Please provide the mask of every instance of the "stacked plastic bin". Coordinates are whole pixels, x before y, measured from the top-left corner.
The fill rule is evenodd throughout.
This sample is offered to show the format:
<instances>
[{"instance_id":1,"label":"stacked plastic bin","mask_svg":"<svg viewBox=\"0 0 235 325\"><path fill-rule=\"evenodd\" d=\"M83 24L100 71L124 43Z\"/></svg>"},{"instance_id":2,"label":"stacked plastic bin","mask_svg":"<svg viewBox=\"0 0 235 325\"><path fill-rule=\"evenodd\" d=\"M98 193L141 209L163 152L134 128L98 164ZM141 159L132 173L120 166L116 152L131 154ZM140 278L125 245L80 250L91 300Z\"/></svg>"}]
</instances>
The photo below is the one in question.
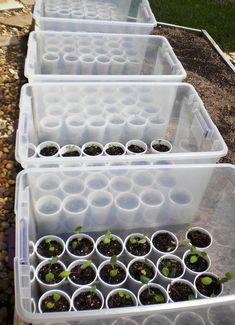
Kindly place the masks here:
<instances>
[{"instance_id":1,"label":"stacked plastic bin","mask_svg":"<svg viewBox=\"0 0 235 325\"><path fill-rule=\"evenodd\" d=\"M16 158L26 170L18 175L16 191L16 248L15 269L16 307L21 318L33 324L103 324L107 325L128 324L140 325L157 324L190 324L213 324L221 313L233 315L235 284L224 288L224 293L221 297L177 303L154 304L147 307L140 304L132 308L128 308L76 311L74 305L69 312L41 312L40 297L51 288L56 287L40 283L38 272L39 261L48 259L39 256L37 241L47 236L49 247L53 236L58 236L63 243L82 225L84 233L92 237L94 246L89 258L98 269L101 261L95 242L108 228L122 240L132 233L142 233L149 238L158 230L171 230L182 242L187 228L198 225L205 228L216 237L208 250L214 269L212 271L221 276L227 266L231 269L231 259L234 227L233 214L234 170L232 166L208 165L204 163L214 163L227 153L227 147L194 88L186 83L181 83L187 75L166 38L149 34L156 23L147 0L138 1L122 0L40 0L35 3L34 16L37 30L30 35L25 70L29 83L21 89L19 128L17 132ZM57 286L59 297L65 293L64 297L70 301L77 288L67 277ZM62 252L61 259L67 269L72 262L68 247ZM98 290L103 294L105 303L110 290L99 281L95 281ZM137 297L137 290L127 277L121 289L131 289ZM125 249L119 257L125 268L131 260ZM110 155L108 149L119 146L122 154ZM142 148L140 153L130 151L130 145ZM167 151L158 150L155 145L169 146ZM147 256L156 265L156 257L153 252ZM157 273L154 283L162 282ZM194 281L186 271L184 278ZM176 255L182 259L182 249ZM89 154L92 147L98 151ZM161 283L166 290L168 283Z\"/></svg>"}]
</instances>

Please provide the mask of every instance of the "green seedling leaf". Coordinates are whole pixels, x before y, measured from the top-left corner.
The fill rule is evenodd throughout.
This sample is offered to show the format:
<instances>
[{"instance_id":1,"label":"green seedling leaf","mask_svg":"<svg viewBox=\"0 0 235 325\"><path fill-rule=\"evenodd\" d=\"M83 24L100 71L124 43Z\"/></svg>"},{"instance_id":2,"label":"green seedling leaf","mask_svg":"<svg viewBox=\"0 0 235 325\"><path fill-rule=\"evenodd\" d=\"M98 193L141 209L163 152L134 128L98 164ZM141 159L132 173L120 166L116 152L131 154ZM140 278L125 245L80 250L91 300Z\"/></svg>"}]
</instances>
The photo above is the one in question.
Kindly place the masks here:
<instances>
[{"instance_id":1,"label":"green seedling leaf","mask_svg":"<svg viewBox=\"0 0 235 325\"><path fill-rule=\"evenodd\" d=\"M50 309L54 308L55 304L51 302L48 302L46 306L47 306L48 309Z\"/></svg>"},{"instance_id":2,"label":"green seedling leaf","mask_svg":"<svg viewBox=\"0 0 235 325\"><path fill-rule=\"evenodd\" d=\"M90 289L90 293L94 294L95 293L97 289L96 285L93 285Z\"/></svg>"},{"instance_id":3,"label":"green seedling leaf","mask_svg":"<svg viewBox=\"0 0 235 325\"><path fill-rule=\"evenodd\" d=\"M78 241L74 240L72 243L72 249L75 250L76 249L78 245Z\"/></svg>"},{"instance_id":4,"label":"green seedling leaf","mask_svg":"<svg viewBox=\"0 0 235 325\"><path fill-rule=\"evenodd\" d=\"M174 248L175 247L170 247L170 245L167 249L167 252L169 252L173 250Z\"/></svg>"},{"instance_id":5,"label":"green seedling leaf","mask_svg":"<svg viewBox=\"0 0 235 325\"><path fill-rule=\"evenodd\" d=\"M207 253L202 251L203 252L199 252L199 255L202 257L206 257L207 255Z\"/></svg>"},{"instance_id":6,"label":"green seedling leaf","mask_svg":"<svg viewBox=\"0 0 235 325\"><path fill-rule=\"evenodd\" d=\"M45 238L45 243L51 243L52 239L53 238L47 238L46 240Z\"/></svg>"},{"instance_id":7,"label":"green seedling leaf","mask_svg":"<svg viewBox=\"0 0 235 325\"><path fill-rule=\"evenodd\" d=\"M92 260L88 260L82 264L80 268L83 270L90 266L91 266L92 262Z\"/></svg>"},{"instance_id":8,"label":"green seedling leaf","mask_svg":"<svg viewBox=\"0 0 235 325\"><path fill-rule=\"evenodd\" d=\"M53 257L47 262L51 265L56 264L57 263L59 259L58 256L54 256L56 257Z\"/></svg>"},{"instance_id":9,"label":"green seedling leaf","mask_svg":"<svg viewBox=\"0 0 235 325\"><path fill-rule=\"evenodd\" d=\"M110 276L113 277L117 276L118 273L118 269L112 269L110 272Z\"/></svg>"},{"instance_id":10,"label":"green seedling leaf","mask_svg":"<svg viewBox=\"0 0 235 325\"><path fill-rule=\"evenodd\" d=\"M145 269L142 269L141 272L142 275L146 276L147 273Z\"/></svg>"},{"instance_id":11,"label":"green seedling leaf","mask_svg":"<svg viewBox=\"0 0 235 325\"><path fill-rule=\"evenodd\" d=\"M83 232L83 227L81 226L79 226L75 228L74 231L74 232L78 234L82 232Z\"/></svg>"},{"instance_id":12,"label":"green seedling leaf","mask_svg":"<svg viewBox=\"0 0 235 325\"><path fill-rule=\"evenodd\" d=\"M105 232L105 236L110 236L111 234L111 230L107 229Z\"/></svg>"},{"instance_id":13,"label":"green seedling leaf","mask_svg":"<svg viewBox=\"0 0 235 325\"><path fill-rule=\"evenodd\" d=\"M131 297L130 293L129 295L128 293L126 296L126 299L130 299Z\"/></svg>"},{"instance_id":14,"label":"green seedling leaf","mask_svg":"<svg viewBox=\"0 0 235 325\"><path fill-rule=\"evenodd\" d=\"M69 276L71 273L71 271L65 270L66 271L62 271L59 275L61 278L65 278Z\"/></svg>"},{"instance_id":15,"label":"green seedling leaf","mask_svg":"<svg viewBox=\"0 0 235 325\"><path fill-rule=\"evenodd\" d=\"M193 245L190 246L190 250L192 253L196 253L197 250L195 246Z\"/></svg>"},{"instance_id":16,"label":"green seedling leaf","mask_svg":"<svg viewBox=\"0 0 235 325\"><path fill-rule=\"evenodd\" d=\"M103 243L106 244L110 244L111 241L110 238L105 236L103 239Z\"/></svg>"},{"instance_id":17,"label":"green seedling leaf","mask_svg":"<svg viewBox=\"0 0 235 325\"><path fill-rule=\"evenodd\" d=\"M49 247L49 251L52 252L56 251L55 250L55 248L56 247L53 246Z\"/></svg>"},{"instance_id":18,"label":"green seedling leaf","mask_svg":"<svg viewBox=\"0 0 235 325\"><path fill-rule=\"evenodd\" d=\"M167 267L163 267L162 271L161 271L164 276L168 277L170 272L168 268Z\"/></svg>"},{"instance_id":19,"label":"green seedling leaf","mask_svg":"<svg viewBox=\"0 0 235 325\"><path fill-rule=\"evenodd\" d=\"M137 242L140 244L145 244L146 243L146 239L144 238L140 240Z\"/></svg>"},{"instance_id":20,"label":"green seedling leaf","mask_svg":"<svg viewBox=\"0 0 235 325\"><path fill-rule=\"evenodd\" d=\"M165 301L165 299L163 295L162 294L158 294L154 296L154 298L157 303L161 303Z\"/></svg>"},{"instance_id":21,"label":"green seedling leaf","mask_svg":"<svg viewBox=\"0 0 235 325\"><path fill-rule=\"evenodd\" d=\"M232 272L227 272L225 275L228 280L230 280L234 278L234 273Z\"/></svg>"},{"instance_id":22,"label":"green seedling leaf","mask_svg":"<svg viewBox=\"0 0 235 325\"><path fill-rule=\"evenodd\" d=\"M147 283L151 280L149 278L143 275L140 276L140 281L144 284L149 284Z\"/></svg>"},{"instance_id":23,"label":"green seedling leaf","mask_svg":"<svg viewBox=\"0 0 235 325\"><path fill-rule=\"evenodd\" d=\"M56 302L60 300L61 296L60 294L56 293L54 293L53 296L53 300Z\"/></svg>"},{"instance_id":24,"label":"green seedling leaf","mask_svg":"<svg viewBox=\"0 0 235 325\"><path fill-rule=\"evenodd\" d=\"M136 244L137 243L137 239L134 238L136 237L130 237L129 241L130 241L131 244Z\"/></svg>"},{"instance_id":25,"label":"green seedling leaf","mask_svg":"<svg viewBox=\"0 0 235 325\"><path fill-rule=\"evenodd\" d=\"M213 281L211 277L207 276L206 276L202 278L201 277L201 281L203 285L210 285L212 282Z\"/></svg>"},{"instance_id":26,"label":"green seedling leaf","mask_svg":"<svg viewBox=\"0 0 235 325\"><path fill-rule=\"evenodd\" d=\"M188 300L194 300L195 298L194 294L189 294L188 296Z\"/></svg>"},{"instance_id":27,"label":"green seedling leaf","mask_svg":"<svg viewBox=\"0 0 235 325\"><path fill-rule=\"evenodd\" d=\"M198 260L198 256L194 255L193 254L190 258L190 263L193 264L197 262Z\"/></svg>"},{"instance_id":28,"label":"green seedling leaf","mask_svg":"<svg viewBox=\"0 0 235 325\"><path fill-rule=\"evenodd\" d=\"M125 294L124 294L123 290L119 290L118 293L119 297L122 298L123 298Z\"/></svg>"},{"instance_id":29,"label":"green seedling leaf","mask_svg":"<svg viewBox=\"0 0 235 325\"><path fill-rule=\"evenodd\" d=\"M110 261L112 265L115 265L117 261L117 257L118 256L114 255L112 256Z\"/></svg>"},{"instance_id":30,"label":"green seedling leaf","mask_svg":"<svg viewBox=\"0 0 235 325\"><path fill-rule=\"evenodd\" d=\"M53 273L51 272L50 272L46 274L45 279L46 282L49 283L53 281L55 277Z\"/></svg>"},{"instance_id":31,"label":"green seedling leaf","mask_svg":"<svg viewBox=\"0 0 235 325\"><path fill-rule=\"evenodd\" d=\"M185 244L189 244L191 242L190 239L185 239L184 242Z\"/></svg>"}]
</instances>

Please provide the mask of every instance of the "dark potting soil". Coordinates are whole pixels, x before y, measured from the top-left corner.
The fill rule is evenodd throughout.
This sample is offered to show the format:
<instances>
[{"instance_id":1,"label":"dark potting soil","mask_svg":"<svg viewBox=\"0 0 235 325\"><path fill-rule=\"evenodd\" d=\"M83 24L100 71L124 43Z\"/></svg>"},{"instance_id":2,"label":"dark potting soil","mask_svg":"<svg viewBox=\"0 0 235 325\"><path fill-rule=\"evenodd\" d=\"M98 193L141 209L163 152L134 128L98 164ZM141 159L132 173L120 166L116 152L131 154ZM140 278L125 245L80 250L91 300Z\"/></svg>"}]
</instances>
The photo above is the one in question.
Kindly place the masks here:
<instances>
[{"instance_id":1,"label":"dark potting soil","mask_svg":"<svg viewBox=\"0 0 235 325\"><path fill-rule=\"evenodd\" d=\"M103 281L109 284L118 284L122 282L125 279L126 275L125 270L119 265L115 264L114 268L113 267L111 264L107 264L101 269L100 274L100 276ZM113 269L116 269L118 270L118 272L116 276L111 276L110 273Z\"/></svg>"},{"instance_id":2,"label":"dark potting soil","mask_svg":"<svg viewBox=\"0 0 235 325\"><path fill-rule=\"evenodd\" d=\"M44 241L43 239L39 244L37 248L38 253L42 256L48 258L49 258L53 257L58 256L62 253L63 249L61 245L58 241L52 239L50 243L46 243L45 239ZM48 238L49 240L49 237Z\"/></svg>"},{"instance_id":3,"label":"dark potting soil","mask_svg":"<svg viewBox=\"0 0 235 325\"><path fill-rule=\"evenodd\" d=\"M162 274L170 278L176 278L180 276L183 272L183 268L180 262L174 259L166 258L163 258L159 264L159 269ZM167 268L170 274L166 275L162 272L164 268Z\"/></svg>"},{"instance_id":4,"label":"dark potting soil","mask_svg":"<svg viewBox=\"0 0 235 325\"><path fill-rule=\"evenodd\" d=\"M109 147L107 150L106 148L106 153L109 155L122 155L124 154L124 150L120 147L116 146L113 146Z\"/></svg>"},{"instance_id":5,"label":"dark potting soil","mask_svg":"<svg viewBox=\"0 0 235 325\"><path fill-rule=\"evenodd\" d=\"M136 261L130 266L129 270L130 274L135 280L140 281L141 276L144 276L150 279L152 279L154 276L154 271L152 267L153 266L148 265L148 264L141 261ZM142 271L144 270L145 272Z\"/></svg>"},{"instance_id":6,"label":"dark potting soil","mask_svg":"<svg viewBox=\"0 0 235 325\"><path fill-rule=\"evenodd\" d=\"M144 149L141 147L137 145L130 145L128 148L129 151L136 153L140 153L144 152Z\"/></svg>"},{"instance_id":7,"label":"dark potting soil","mask_svg":"<svg viewBox=\"0 0 235 325\"><path fill-rule=\"evenodd\" d=\"M210 275L209 277L212 279L212 283L208 285L204 285L201 281L202 278L208 275L205 274L203 274L197 278L196 282L196 286L199 292L204 295L208 297L212 297L217 296L220 294L222 287L221 285L216 278Z\"/></svg>"},{"instance_id":8,"label":"dark potting soil","mask_svg":"<svg viewBox=\"0 0 235 325\"><path fill-rule=\"evenodd\" d=\"M43 282L47 284L53 284L58 283L62 281L62 278L58 275L64 270L63 266L59 263L49 264L49 263L45 265L39 270L38 275L39 279ZM49 273L53 273L55 278L48 282L46 280L46 275Z\"/></svg>"},{"instance_id":9,"label":"dark potting soil","mask_svg":"<svg viewBox=\"0 0 235 325\"><path fill-rule=\"evenodd\" d=\"M60 299L57 301L56 301L53 299L53 295L47 297L42 301L41 308L43 312L62 312L69 311L70 306L69 302L65 297L61 295ZM54 306L53 307L49 309L47 306L48 303L54 304Z\"/></svg>"},{"instance_id":10,"label":"dark potting soil","mask_svg":"<svg viewBox=\"0 0 235 325\"><path fill-rule=\"evenodd\" d=\"M187 238L191 240L190 241L191 244L197 247L202 248L209 246L211 242L210 236L198 230L193 230L189 232L188 231Z\"/></svg>"},{"instance_id":11,"label":"dark potting soil","mask_svg":"<svg viewBox=\"0 0 235 325\"><path fill-rule=\"evenodd\" d=\"M63 157L67 157L80 156L80 153L77 151L67 151L69 152L64 152L66 153L62 154Z\"/></svg>"},{"instance_id":12,"label":"dark potting soil","mask_svg":"<svg viewBox=\"0 0 235 325\"><path fill-rule=\"evenodd\" d=\"M170 150L168 146L161 144L156 144L152 146L154 150L155 149L157 151L162 152L166 152Z\"/></svg>"},{"instance_id":13,"label":"dark potting soil","mask_svg":"<svg viewBox=\"0 0 235 325\"><path fill-rule=\"evenodd\" d=\"M120 242L116 239L115 241L115 238L116 237L111 237L111 239L110 243L106 244L102 241L100 241L97 247L98 251L105 256L111 257L115 255L116 256L120 254L122 250L122 246ZM112 239L113 238L114 238L114 240Z\"/></svg>"},{"instance_id":14,"label":"dark potting soil","mask_svg":"<svg viewBox=\"0 0 235 325\"><path fill-rule=\"evenodd\" d=\"M58 152L58 148L57 148L53 146L46 146L48 147L43 147L45 148L41 149L40 154L44 156L53 156Z\"/></svg>"},{"instance_id":15,"label":"dark potting soil","mask_svg":"<svg viewBox=\"0 0 235 325\"><path fill-rule=\"evenodd\" d=\"M140 300L143 305L151 305L155 304L166 303L166 300L164 295L161 291L161 290L155 287L148 286L150 287L141 292L140 296ZM156 297L157 296L162 298L162 300L161 301L157 300Z\"/></svg>"},{"instance_id":16,"label":"dark potting soil","mask_svg":"<svg viewBox=\"0 0 235 325\"><path fill-rule=\"evenodd\" d=\"M75 297L74 301L74 305L77 310L87 310L100 309L102 305L102 302L99 296L95 293L85 292L83 292L81 293Z\"/></svg>"},{"instance_id":17,"label":"dark potting soil","mask_svg":"<svg viewBox=\"0 0 235 325\"><path fill-rule=\"evenodd\" d=\"M123 298L122 296L121 298L118 292L115 294L114 294L109 298L108 303L109 308L113 308L130 307L135 306L135 305L131 296L128 297L128 295L124 294Z\"/></svg>"},{"instance_id":18,"label":"dark potting soil","mask_svg":"<svg viewBox=\"0 0 235 325\"><path fill-rule=\"evenodd\" d=\"M164 252L168 253L173 251L176 247L176 243L174 238L168 233L158 233L153 239L153 244L155 248L162 252Z\"/></svg>"},{"instance_id":19,"label":"dark potting soil","mask_svg":"<svg viewBox=\"0 0 235 325\"><path fill-rule=\"evenodd\" d=\"M82 285L90 284L95 278L96 274L94 270L91 266L89 266L84 269L81 268L82 265L77 265L71 269L71 273L69 276L69 277L74 283Z\"/></svg>"},{"instance_id":20,"label":"dark potting soil","mask_svg":"<svg viewBox=\"0 0 235 325\"><path fill-rule=\"evenodd\" d=\"M75 238L69 242L68 249L69 247L69 251L75 255L80 256L85 256L89 254L90 254L93 249L93 243L87 238L83 238L80 240L78 240L78 239L82 237L77 237L79 238Z\"/></svg>"},{"instance_id":21,"label":"dark potting soil","mask_svg":"<svg viewBox=\"0 0 235 325\"><path fill-rule=\"evenodd\" d=\"M137 241L138 242L136 243L131 243L129 238L126 244L127 251L136 256L143 256L149 253L150 249L150 245L148 241L146 239L146 242L142 244L143 243L137 243L141 240L145 238L143 237L134 237Z\"/></svg>"},{"instance_id":22,"label":"dark potting soil","mask_svg":"<svg viewBox=\"0 0 235 325\"><path fill-rule=\"evenodd\" d=\"M187 267L191 270L195 272L201 272L205 271L208 267L208 261L204 258L203 257L196 254L188 254L185 259L184 261ZM191 263L190 260L190 258L193 256L197 256L198 260L195 263Z\"/></svg>"},{"instance_id":23,"label":"dark potting soil","mask_svg":"<svg viewBox=\"0 0 235 325\"><path fill-rule=\"evenodd\" d=\"M169 294L170 298L175 302L191 300L195 299L195 295L194 292L190 286L184 283L178 282L175 283L170 285Z\"/></svg>"},{"instance_id":24,"label":"dark potting soil","mask_svg":"<svg viewBox=\"0 0 235 325\"><path fill-rule=\"evenodd\" d=\"M99 146L93 145L95 146L90 146L85 148L84 151L87 155L94 156L100 155L102 152L101 148Z\"/></svg>"}]
</instances>

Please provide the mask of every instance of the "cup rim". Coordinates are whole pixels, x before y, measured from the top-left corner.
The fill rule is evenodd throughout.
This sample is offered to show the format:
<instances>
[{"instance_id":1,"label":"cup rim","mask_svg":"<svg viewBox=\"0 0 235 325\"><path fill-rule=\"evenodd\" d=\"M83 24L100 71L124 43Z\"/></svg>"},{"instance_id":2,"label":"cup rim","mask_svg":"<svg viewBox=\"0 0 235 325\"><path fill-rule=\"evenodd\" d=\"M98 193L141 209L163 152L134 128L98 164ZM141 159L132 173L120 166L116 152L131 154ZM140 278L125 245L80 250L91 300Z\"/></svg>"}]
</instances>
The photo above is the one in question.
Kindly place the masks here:
<instances>
[{"instance_id":1,"label":"cup rim","mask_svg":"<svg viewBox=\"0 0 235 325\"><path fill-rule=\"evenodd\" d=\"M188 229L185 235L185 239L189 239L188 238L187 236L190 231L194 230L198 230L206 234L210 237L210 244L208 246L204 247L199 247L195 246L198 250L202 250L202 251L209 248L212 244L213 240L212 234L209 231L202 227L198 226L192 226L194 227L190 227L190 229ZM189 243L187 244L190 246L193 244Z\"/></svg>"},{"instance_id":2,"label":"cup rim","mask_svg":"<svg viewBox=\"0 0 235 325\"><path fill-rule=\"evenodd\" d=\"M211 260L208 254L207 255L202 257L204 259L208 262L208 266L206 270L198 272L196 271L194 271L189 268L188 267L185 262L185 259L189 253L193 254L190 250L190 249L188 250L184 253L182 258L183 262L185 265L186 270L191 274L195 275L200 274L206 272L210 269L211 265ZM201 251L198 249L196 249L196 254Z\"/></svg>"},{"instance_id":3,"label":"cup rim","mask_svg":"<svg viewBox=\"0 0 235 325\"><path fill-rule=\"evenodd\" d=\"M127 254L132 258L137 259L135 258L140 258L144 259L151 254L152 250L152 244L150 238L141 233L132 233L130 234L125 238L124 243L124 249ZM128 251L126 246L128 241L130 237L134 237L133 236L137 237L146 238L150 246L150 249L148 253L144 255L140 256L133 255L133 254Z\"/></svg>"},{"instance_id":4,"label":"cup rim","mask_svg":"<svg viewBox=\"0 0 235 325\"><path fill-rule=\"evenodd\" d=\"M70 256L75 259L81 259L79 258L88 259L94 253L95 249L95 242L93 238L89 235L84 233L80 233L78 234L74 234L68 237L68 238L65 243L65 247L66 253ZM72 253L69 249L69 244L74 238L78 238L76 237L81 237L89 239L92 243L93 244L93 248L91 252L89 254L81 256L76 255Z\"/></svg>"},{"instance_id":5,"label":"cup rim","mask_svg":"<svg viewBox=\"0 0 235 325\"><path fill-rule=\"evenodd\" d=\"M169 299L169 296L167 290L161 285L157 283L150 282L149 284L146 284L142 286L139 288L137 296L138 302L141 305L139 306L144 306L141 302L140 298L140 294L146 289L149 287L153 287L157 288L164 294L166 301L165 303L168 303Z\"/></svg>"},{"instance_id":6,"label":"cup rim","mask_svg":"<svg viewBox=\"0 0 235 325\"><path fill-rule=\"evenodd\" d=\"M77 296L77 294L78 296L80 292L81 293L85 291L85 292L91 289L91 286L87 285L82 287L81 287L76 290L73 294L71 298L71 307L72 307L74 311L78 311L74 306L74 300ZM102 302L101 308L98 310L102 310L104 306L104 297L101 291L97 289L96 290L96 294L97 292L100 297Z\"/></svg>"},{"instance_id":7,"label":"cup rim","mask_svg":"<svg viewBox=\"0 0 235 325\"><path fill-rule=\"evenodd\" d=\"M185 267L184 263L182 259L176 255L172 254L165 254L161 256L160 256L156 264L157 272L157 274L165 280L169 282L170 281L177 280L175 279L180 279L184 276L185 272ZM181 263L181 265L183 269L183 271L181 275L175 278L167 277L161 273L159 269L159 265L162 259L165 259L163 258L169 259L173 259Z\"/></svg>"},{"instance_id":8,"label":"cup rim","mask_svg":"<svg viewBox=\"0 0 235 325\"><path fill-rule=\"evenodd\" d=\"M169 290L171 286L172 285L177 282L185 283L186 284L190 287L191 287L194 292L195 298L196 300L197 298L197 293L198 291L193 283L186 279L178 278L180 279L176 279L172 281L170 281L172 282L168 284L167 288L167 292L169 297L169 301L173 302L174 303L176 302L170 297Z\"/></svg>"},{"instance_id":9,"label":"cup rim","mask_svg":"<svg viewBox=\"0 0 235 325\"><path fill-rule=\"evenodd\" d=\"M108 259L109 261L110 257L108 256L106 256L99 251L98 248L99 243L100 243L105 236L106 235L101 235L101 236L97 238L95 245L96 246L95 249L97 254L101 257L106 260ZM117 255L115 256L119 257L123 254L124 250L124 244L122 239L118 236L112 233L110 235L111 237L115 237L121 244L122 245L122 249L121 252Z\"/></svg>"},{"instance_id":10,"label":"cup rim","mask_svg":"<svg viewBox=\"0 0 235 325\"><path fill-rule=\"evenodd\" d=\"M97 271L98 277L99 282L105 286L109 288L113 288L114 289L119 287L123 285L126 281L128 276L128 272L126 267L124 263L120 261L117 261L116 264L117 264L122 267L122 268L125 272L126 275L123 281L117 284L109 284L107 283L101 278L100 273L101 269L107 264L110 264L110 259L102 262L99 266Z\"/></svg>"},{"instance_id":11,"label":"cup rim","mask_svg":"<svg viewBox=\"0 0 235 325\"><path fill-rule=\"evenodd\" d=\"M161 229L163 230L159 230L153 233L151 237L152 247L153 251L160 254L161 255L163 255L174 254L178 248L179 244L179 243L178 239L174 233L168 230ZM153 243L153 239L159 234L161 233L167 233L171 235L174 239L176 242L176 248L170 252L164 252L159 250L155 247Z\"/></svg>"},{"instance_id":12,"label":"cup rim","mask_svg":"<svg viewBox=\"0 0 235 325\"><path fill-rule=\"evenodd\" d=\"M65 291L57 289L53 289L49 290L43 293L39 299L38 303L38 307L39 313L43 314L42 309L41 311L41 306L42 300L50 295L52 295L54 293L59 293L59 294L64 296L69 302L70 306L69 311L71 311L72 306L71 302L71 298L69 296Z\"/></svg>"},{"instance_id":13,"label":"cup rim","mask_svg":"<svg viewBox=\"0 0 235 325\"><path fill-rule=\"evenodd\" d=\"M134 282L138 284L142 284L142 282L137 280L133 278L129 270L131 265L135 262L137 261L141 261L144 262L145 258L143 257L137 257L133 259L128 263L127 268L128 275L130 279ZM149 259L148 258L148 262L152 267L154 271L154 275L152 279L149 280L149 283L151 283L153 282L157 275L157 270L155 264Z\"/></svg>"}]
</instances>

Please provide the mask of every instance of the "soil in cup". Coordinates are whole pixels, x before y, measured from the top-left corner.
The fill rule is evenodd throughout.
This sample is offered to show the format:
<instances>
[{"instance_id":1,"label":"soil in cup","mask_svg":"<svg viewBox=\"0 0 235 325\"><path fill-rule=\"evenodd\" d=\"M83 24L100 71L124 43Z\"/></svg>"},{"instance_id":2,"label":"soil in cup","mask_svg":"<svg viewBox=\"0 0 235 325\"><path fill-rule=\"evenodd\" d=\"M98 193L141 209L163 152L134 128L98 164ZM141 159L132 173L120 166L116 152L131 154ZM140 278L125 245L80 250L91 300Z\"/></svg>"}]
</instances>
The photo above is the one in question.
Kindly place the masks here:
<instances>
[{"instance_id":1,"label":"soil in cup","mask_svg":"<svg viewBox=\"0 0 235 325\"><path fill-rule=\"evenodd\" d=\"M153 239L153 244L156 249L162 252L169 253L175 250L177 244L174 238L168 233L158 233Z\"/></svg>"},{"instance_id":2,"label":"soil in cup","mask_svg":"<svg viewBox=\"0 0 235 325\"><path fill-rule=\"evenodd\" d=\"M117 264L113 265L111 264L107 264L103 266L100 272L100 276L102 280L106 283L113 285L123 282L126 276L125 270L119 265ZM114 271L116 272L113 272Z\"/></svg>"},{"instance_id":3,"label":"soil in cup","mask_svg":"<svg viewBox=\"0 0 235 325\"><path fill-rule=\"evenodd\" d=\"M199 230L192 230L188 232L187 237L189 240L190 238L190 243L196 247L203 248L209 246L211 242L211 239L209 235Z\"/></svg>"},{"instance_id":4,"label":"soil in cup","mask_svg":"<svg viewBox=\"0 0 235 325\"><path fill-rule=\"evenodd\" d=\"M76 309L80 311L85 310L89 310L100 309L102 305L102 303L101 299L96 293L92 293L88 291L89 292L82 292L75 297L74 301L74 305Z\"/></svg>"},{"instance_id":5,"label":"soil in cup","mask_svg":"<svg viewBox=\"0 0 235 325\"><path fill-rule=\"evenodd\" d=\"M151 287L151 285L140 293L140 300L143 305L150 305L157 304L166 303L166 299L165 296L159 288L155 287Z\"/></svg>"},{"instance_id":6,"label":"soil in cup","mask_svg":"<svg viewBox=\"0 0 235 325\"><path fill-rule=\"evenodd\" d=\"M80 156L80 153L78 151L74 150L72 151L68 151L62 154L63 157L69 157Z\"/></svg>"},{"instance_id":7,"label":"soil in cup","mask_svg":"<svg viewBox=\"0 0 235 325\"><path fill-rule=\"evenodd\" d=\"M141 153L145 151L143 148L137 145L131 144L133 145L128 146L128 150L134 153Z\"/></svg>"},{"instance_id":8,"label":"soil in cup","mask_svg":"<svg viewBox=\"0 0 235 325\"><path fill-rule=\"evenodd\" d=\"M152 146L154 150L158 151L159 152L167 152L171 149L169 147L163 144L157 143L159 144L155 144Z\"/></svg>"},{"instance_id":9,"label":"soil in cup","mask_svg":"<svg viewBox=\"0 0 235 325\"><path fill-rule=\"evenodd\" d=\"M53 155L57 154L58 150L58 148L52 145L49 145L40 150L40 154L43 156L55 156Z\"/></svg>"},{"instance_id":10,"label":"soil in cup","mask_svg":"<svg viewBox=\"0 0 235 325\"><path fill-rule=\"evenodd\" d=\"M149 253L150 249L150 245L146 238L144 237L134 236L129 238L126 244L126 247L129 253L130 252L132 255L137 256L143 256Z\"/></svg>"},{"instance_id":11,"label":"soil in cup","mask_svg":"<svg viewBox=\"0 0 235 325\"><path fill-rule=\"evenodd\" d=\"M188 254L184 260L185 263L187 267L191 270L195 272L202 272L206 270L207 270L208 266L208 261L206 259L199 255L195 253L196 254ZM197 259L196 262L193 263L191 262L194 256L196 256Z\"/></svg>"},{"instance_id":12,"label":"soil in cup","mask_svg":"<svg viewBox=\"0 0 235 325\"><path fill-rule=\"evenodd\" d=\"M209 276L203 274L197 278L196 282L196 286L199 292L205 296L210 297L214 297L218 296L221 292L222 287L217 278L211 275ZM206 277L208 281L208 278L211 279L208 283L204 284L205 283L203 279L205 279Z\"/></svg>"},{"instance_id":13,"label":"soil in cup","mask_svg":"<svg viewBox=\"0 0 235 325\"><path fill-rule=\"evenodd\" d=\"M92 252L93 248L93 244L88 238L78 237L73 239L69 242L69 243L68 247L70 252L75 255L78 256L86 256Z\"/></svg>"},{"instance_id":14,"label":"soil in cup","mask_svg":"<svg viewBox=\"0 0 235 325\"><path fill-rule=\"evenodd\" d=\"M141 277L143 276L149 279L152 279L154 276L154 272L153 267L148 264L148 262L140 261L136 261L130 266L129 270L130 274L135 280L140 281L141 281Z\"/></svg>"},{"instance_id":15,"label":"soil in cup","mask_svg":"<svg viewBox=\"0 0 235 325\"><path fill-rule=\"evenodd\" d=\"M111 240L107 243L103 240L100 241L97 247L98 251L105 256L110 257L116 255L116 256L120 254L122 250L122 246L120 242L114 237L116 236L111 236L110 239Z\"/></svg>"},{"instance_id":16,"label":"soil in cup","mask_svg":"<svg viewBox=\"0 0 235 325\"><path fill-rule=\"evenodd\" d=\"M85 154L91 156L96 156L101 154L102 153L102 149L98 146L94 144L92 144L88 146L84 149Z\"/></svg>"},{"instance_id":17,"label":"soil in cup","mask_svg":"<svg viewBox=\"0 0 235 325\"><path fill-rule=\"evenodd\" d=\"M49 296L42 300L41 306L41 310L44 312L62 312L69 311L70 307L69 301L62 295L60 295L57 293L56 293Z\"/></svg>"},{"instance_id":18,"label":"soil in cup","mask_svg":"<svg viewBox=\"0 0 235 325\"><path fill-rule=\"evenodd\" d=\"M87 268L83 268L82 263L81 265L77 265L75 266L71 269L69 277L71 280L73 282L80 285L85 285L89 284L94 281L95 277L96 277L96 273L92 267L90 266L85 267Z\"/></svg>"},{"instance_id":19,"label":"soil in cup","mask_svg":"<svg viewBox=\"0 0 235 325\"><path fill-rule=\"evenodd\" d=\"M193 290L188 284L181 282L177 282L175 283L170 285L169 294L170 298L175 302L191 300L195 299L195 295Z\"/></svg>"},{"instance_id":20,"label":"soil in cup","mask_svg":"<svg viewBox=\"0 0 235 325\"><path fill-rule=\"evenodd\" d=\"M111 146L107 149L106 148L106 153L109 155L123 155L124 153L124 151L121 147L113 145Z\"/></svg>"},{"instance_id":21,"label":"soil in cup","mask_svg":"<svg viewBox=\"0 0 235 325\"><path fill-rule=\"evenodd\" d=\"M159 265L159 269L162 274L166 277L171 278L176 278L182 275L183 271L183 268L180 262L174 259L170 258L164 258L160 261Z\"/></svg>"},{"instance_id":22,"label":"soil in cup","mask_svg":"<svg viewBox=\"0 0 235 325\"><path fill-rule=\"evenodd\" d=\"M108 303L109 308L113 308L130 307L135 306L135 304L133 300L131 295L127 293L127 294L122 290L120 290L114 294L109 298Z\"/></svg>"},{"instance_id":23,"label":"soil in cup","mask_svg":"<svg viewBox=\"0 0 235 325\"><path fill-rule=\"evenodd\" d=\"M50 258L55 256L59 256L63 251L63 248L61 244L57 241L48 237L40 242L37 248L38 253L42 256L46 258Z\"/></svg>"}]
</instances>

